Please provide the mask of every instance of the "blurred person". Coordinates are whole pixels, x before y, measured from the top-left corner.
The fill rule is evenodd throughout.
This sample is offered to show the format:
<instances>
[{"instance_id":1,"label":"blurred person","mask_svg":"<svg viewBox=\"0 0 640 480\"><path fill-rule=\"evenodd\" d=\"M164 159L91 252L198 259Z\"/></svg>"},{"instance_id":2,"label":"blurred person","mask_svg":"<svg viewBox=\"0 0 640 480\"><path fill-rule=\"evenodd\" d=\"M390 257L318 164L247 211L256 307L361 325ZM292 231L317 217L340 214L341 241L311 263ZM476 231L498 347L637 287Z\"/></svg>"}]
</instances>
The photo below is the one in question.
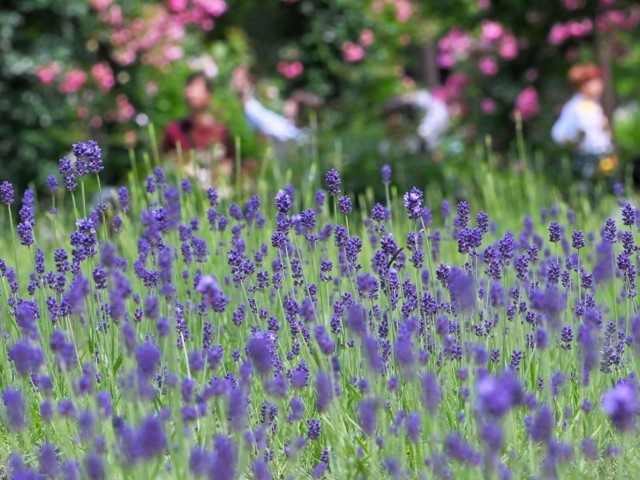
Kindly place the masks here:
<instances>
[{"instance_id":1,"label":"blurred person","mask_svg":"<svg viewBox=\"0 0 640 480\"><path fill-rule=\"evenodd\" d=\"M211 105L213 94L213 86L210 79L203 72L195 72L188 76L185 82L184 94L188 109L188 113L186 117L171 122L166 126L160 148L162 153L171 158L179 169L196 179L203 188L208 188L215 183L219 186L220 182L229 184L233 169L235 150L233 140L225 124L216 119L211 110ZM179 144L182 155L177 155Z\"/></svg>"},{"instance_id":2,"label":"blurred person","mask_svg":"<svg viewBox=\"0 0 640 480\"><path fill-rule=\"evenodd\" d=\"M560 116L552 128L551 135L555 143L569 145L574 149L572 168L576 176L585 183L598 177L611 176L617 168L618 161L608 120L600 102L604 87L601 69L597 65L590 63L581 63L573 66L568 73L568 80L575 93L562 109Z\"/></svg>"},{"instance_id":3,"label":"blurred person","mask_svg":"<svg viewBox=\"0 0 640 480\"><path fill-rule=\"evenodd\" d=\"M254 131L278 143L294 142L298 144L304 144L308 139L308 134L296 125L296 121L299 111L298 101L292 98L286 101L284 107L286 115L281 115L266 108L255 98L253 85L248 67L242 64L233 71L231 85L240 98L247 121Z\"/></svg>"},{"instance_id":4,"label":"blurred person","mask_svg":"<svg viewBox=\"0 0 640 480\"><path fill-rule=\"evenodd\" d=\"M440 161L442 157L438 149L449 125L450 117L447 106L444 101L427 89L422 88L393 98L386 102L383 108L383 116L388 135L392 140L401 140L407 151L413 154L426 154L436 161ZM382 153L390 147L387 143L383 143L381 147Z\"/></svg>"}]
</instances>

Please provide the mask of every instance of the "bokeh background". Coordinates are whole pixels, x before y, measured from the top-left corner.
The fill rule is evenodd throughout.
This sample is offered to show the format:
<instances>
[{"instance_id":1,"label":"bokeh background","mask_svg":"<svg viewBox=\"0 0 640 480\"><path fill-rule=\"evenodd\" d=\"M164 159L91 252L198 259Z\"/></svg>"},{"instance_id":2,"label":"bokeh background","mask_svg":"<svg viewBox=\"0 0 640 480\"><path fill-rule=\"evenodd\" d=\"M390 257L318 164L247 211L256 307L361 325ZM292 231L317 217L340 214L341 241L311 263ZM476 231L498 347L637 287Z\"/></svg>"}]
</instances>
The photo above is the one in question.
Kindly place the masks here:
<instances>
[{"instance_id":1,"label":"bokeh background","mask_svg":"<svg viewBox=\"0 0 640 480\"><path fill-rule=\"evenodd\" d=\"M1 3L0 10L0 175L23 189L30 183L38 190L74 141L92 138L98 140L106 158L105 183L120 184L131 170L131 153L151 152L167 121L185 114L182 92L184 79L191 71L203 71L215 81L214 109L242 144L242 157L262 159L268 147L247 127L239 101L228 86L232 68L249 63L256 79L259 98L270 108L281 112L284 99L298 88L314 92L323 99L322 107L308 114L304 121L318 135L313 154L326 166L340 166L349 190L357 192L378 181L381 164L393 164L400 190L416 183L455 190L459 178L488 156L496 167L515 172L527 167L550 173L548 181L562 183L557 174L564 153L551 143L548 131L570 93L565 78L569 65L582 60L598 62L605 71L606 89L603 104L613 123L622 165L618 175L627 179L633 158L640 152L636 139L640 121L640 47L640 7L635 1L613 0L329 0L64 0L18 0ZM452 113L452 124L442 146L442 162L400 151L381 155L379 145L385 134L381 107L388 98L413 88L413 84L441 91ZM307 167L309 156L288 159L284 167L294 173ZM516 110L523 122L516 122Z\"/></svg>"}]
</instances>

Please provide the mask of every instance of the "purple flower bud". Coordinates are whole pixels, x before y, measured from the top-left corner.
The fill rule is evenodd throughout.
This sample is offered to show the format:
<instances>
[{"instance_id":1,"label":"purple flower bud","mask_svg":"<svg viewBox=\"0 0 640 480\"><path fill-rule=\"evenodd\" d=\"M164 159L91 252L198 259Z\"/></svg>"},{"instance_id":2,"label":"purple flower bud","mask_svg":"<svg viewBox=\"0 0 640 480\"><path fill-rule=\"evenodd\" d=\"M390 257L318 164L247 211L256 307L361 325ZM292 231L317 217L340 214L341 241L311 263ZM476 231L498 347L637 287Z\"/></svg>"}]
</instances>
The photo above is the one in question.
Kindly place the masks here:
<instances>
[{"instance_id":1,"label":"purple flower bud","mask_svg":"<svg viewBox=\"0 0 640 480\"><path fill-rule=\"evenodd\" d=\"M374 398L369 398L360 402L358 409L358 418L359 424L366 436L374 436L376 429L376 416L380 403L378 399Z\"/></svg>"},{"instance_id":2,"label":"purple flower bud","mask_svg":"<svg viewBox=\"0 0 640 480\"><path fill-rule=\"evenodd\" d=\"M383 166L381 170L382 181L384 185L389 185L391 182L392 169L391 168L388 164L383 165Z\"/></svg>"},{"instance_id":3,"label":"purple flower bud","mask_svg":"<svg viewBox=\"0 0 640 480\"><path fill-rule=\"evenodd\" d=\"M316 408L319 413L322 413L326 411L333 397L333 387L330 376L325 372L321 371L316 374Z\"/></svg>"},{"instance_id":4,"label":"purple flower bud","mask_svg":"<svg viewBox=\"0 0 640 480\"><path fill-rule=\"evenodd\" d=\"M25 411L24 398L22 393L20 390L13 388L8 388L3 391L2 395L3 403L5 406L8 422L10 427L15 430L22 430L26 425Z\"/></svg>"}]
</instances>

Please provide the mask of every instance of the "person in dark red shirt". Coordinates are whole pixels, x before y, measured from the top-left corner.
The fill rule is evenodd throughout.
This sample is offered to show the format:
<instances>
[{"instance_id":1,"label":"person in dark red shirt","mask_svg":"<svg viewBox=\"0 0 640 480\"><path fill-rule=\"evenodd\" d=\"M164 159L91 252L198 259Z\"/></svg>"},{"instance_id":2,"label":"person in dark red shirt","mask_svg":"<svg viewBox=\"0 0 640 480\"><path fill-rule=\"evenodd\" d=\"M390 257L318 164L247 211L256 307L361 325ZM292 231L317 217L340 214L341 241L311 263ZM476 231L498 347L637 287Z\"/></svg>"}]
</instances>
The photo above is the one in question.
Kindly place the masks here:
<instances>
[{"instance_id":1,"label":"person in dark red shirt","mask_svg":"<svg viewBox=\"0 0 640 480\"><path fill-rule=\"evenodd\" d=\"M190 74L185 83L185 97L188 107L188 115L181 119L172 121L166 126L160 149L164 155L171 158L179 169L191 176L195 177L203 188L211 187L215 181L217 186L221 183L230 183L230 177L233 171L234 143L226 126L222 123L216 120L211 111L211 104L213 89L210 80L201 72Z\"/></svg>"}]
</instances>

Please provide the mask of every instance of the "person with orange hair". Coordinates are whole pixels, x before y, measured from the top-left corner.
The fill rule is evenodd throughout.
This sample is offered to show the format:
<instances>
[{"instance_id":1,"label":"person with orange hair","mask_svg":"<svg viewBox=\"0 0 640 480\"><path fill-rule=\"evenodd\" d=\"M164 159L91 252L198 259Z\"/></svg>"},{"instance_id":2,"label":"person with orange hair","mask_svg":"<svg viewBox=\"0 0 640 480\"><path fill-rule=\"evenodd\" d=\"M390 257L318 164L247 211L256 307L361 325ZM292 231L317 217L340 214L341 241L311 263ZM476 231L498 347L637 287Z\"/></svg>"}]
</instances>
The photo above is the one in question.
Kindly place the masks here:
<instances>
[{"instance_id":1,"label":"person with orange hair","mask_svg":"<svg viewBox=\"0 0 640 480\"><path fill-rule=\"evenodd\" d=\"M597 65L589 63L582 63L573 66L569 71L568 78L570 84L575 93L571 99L565 104L557 121L553 126L551 133L553 139L556 143L573 145L577 150L574 159L574 172L584 180L591 180L598 176L612 176L617 166L617 158L608 121L600 102L604 86L601 69Z\"/></svg>"}]
</instances>

